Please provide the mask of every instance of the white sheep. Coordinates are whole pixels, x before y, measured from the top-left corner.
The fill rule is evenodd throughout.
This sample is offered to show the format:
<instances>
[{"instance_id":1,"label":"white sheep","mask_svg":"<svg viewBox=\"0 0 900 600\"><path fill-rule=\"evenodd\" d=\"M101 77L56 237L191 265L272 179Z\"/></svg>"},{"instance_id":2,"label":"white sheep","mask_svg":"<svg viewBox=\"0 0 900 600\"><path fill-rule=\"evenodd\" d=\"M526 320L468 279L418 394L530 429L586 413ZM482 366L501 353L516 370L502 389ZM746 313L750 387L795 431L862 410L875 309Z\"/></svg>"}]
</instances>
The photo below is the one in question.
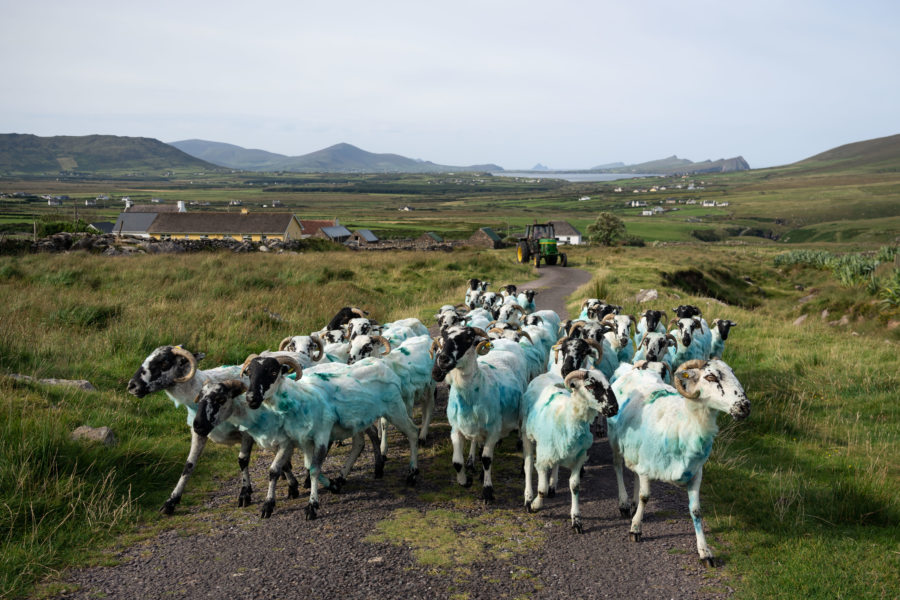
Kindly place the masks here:
<instances>
[{"instance_id":1,"label":"white sheep","mask_svg":"<svg viewBox=\"0 0 900 600\"><path fill-rule=\"evenodd\" d=\"M606 379L599 370L574 370L564 378L554 373L547 373L532 380L525 392L521 408L521 435L523 443L525 480L524 497L525 506L530 511L540 509L550 490L549 472L562 465L570 470L569 486L571 497L570 515L572 528L579 533L583 532L579 503L581 470L593 441L590 426L599 415L607 417L615 415L618 409L617 399ZM532 486L532 468L538 473L538 497L534 498Z\"/></svg>"},{"instance_id":2,"label":"white sheep","mask_svg":"<svg viewBox=\"0 0 900 600\"><path fill-rule=\"evenodd\" d=\"M676 341L676 346L669 348L670 358L669 362L673 369L677 369L682 363L692 360L705 360L709 358L712 339L712 335L703 317L693 316L675 319L670 322L670 330L673 323L678 330L672 329L672 334Z\"/></svg>"},{"instance_id":3,"label":"white sheep","mask_svg":"<svg viewBox=\"0 0 900 600\"><path fill-rule=\"evenodd\" d=\"M667 313L663 311L649 309L643 312L636 325L634 337L635 346L639 346L644 336L649 332L666 333L666 325Z\"/></svg>"},{"instance_id":4,"label":"white sheep","mask_svg":"<svg viewBox=\"0 0 900 600\"><path fill-rule=\"evenodd\" d=\"M519 427L519 412L522 395L525 389L525 363L520 353L503 350L491 350L491 341L483 330L466 327L453 327L442 334L441 345L435 361L433 376L437 383L447 379L450 385L447 409L448 420L451 426L451 441L453 445L453 464L459 484L468 487L471 483L463 465L463 446L465 438L483 446L482 461L484 475L482 497L485 502L493 502L494 497L491 473L494 447L498 441Z\"/></svg>"},{"instance_id":5,"label":"white sheep","mask_svg":"<svg viewBox=\"0 0 900 600\"><path fill-rule=\"evenodd\" d=\"M732 328L738 325L735 322L727 319L714 319L712 324L711 333L711 338L709 358L716 358L721 359L723 355L725 343Z\"/></svg>"},{"instance_id":6,"label":"white sheep","mask_svg":"<svg viewBox=\"0 0 900 600\"><path fill-rule=\"evenodd\" d=\"M615 350L619 363L626 362L630 363L634 360L635 350L634 343L632 342L631 329L635 322L635 318L630 315L624 315L613 313L609 313L602 318L601 323L608 325L611 329L604 336L609 343L611 348Z\"/></svg>"},{"instance_id":7,"label":"white sheep","mask_svg":"<svg viewBox=\"0 0 900 600\"><path fill-rule=\"evenodd\" d=\"M619 378L611 385L619 401L619 413L608 419L608 435L619 492L619 507L623 516L628 516L634 504L630 504L625 488L622 470L623 462L635 475L635 496L636 506L630 528L630 536L633 541L641 540L643 514L649 497L651 480L666 481L687 487L690 511L694 526L700 559L711 566L714 560L703 533L699 495L703 466L708 458L718 429L716 418L719 411L728 412L737 420L746 418L750 411L750 403L731 368L720 360L693 360L681 365L674 375L675 388L664 384L657 373L651 370L633 369L630 374Z\"/></svg>"},{"instance_id":8,"label":"white sheep","mask_svg":"<svg viewBox=\"0 0 900 600\"><path fill-rule=\"evenodd\" d=\"M517 295L517 303L522 306L527 314L534 313L537 309L534 298L538 291L531 289L527 290L524 290Z\"/></svg>"}]
</instances>

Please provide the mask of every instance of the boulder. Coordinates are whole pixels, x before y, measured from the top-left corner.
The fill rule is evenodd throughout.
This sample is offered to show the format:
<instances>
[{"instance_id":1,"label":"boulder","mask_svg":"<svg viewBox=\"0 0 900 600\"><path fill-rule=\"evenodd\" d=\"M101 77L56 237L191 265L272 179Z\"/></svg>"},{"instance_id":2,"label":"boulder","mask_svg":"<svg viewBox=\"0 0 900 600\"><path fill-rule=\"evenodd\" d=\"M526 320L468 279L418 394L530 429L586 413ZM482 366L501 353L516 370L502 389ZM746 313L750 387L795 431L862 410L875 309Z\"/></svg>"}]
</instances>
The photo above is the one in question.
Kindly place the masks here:
<instances>
[{"instance_id":1,"label":"boulder","mask_svg":"<svg viewBox=\"0 0 900 600\"><path fill-rule=\"evenodd\" d=\"M107 446L113 446L118 443L113 431L108 427L103 427L95 428L87 426L80 426L72 432L70 437L74 440L87 440L101 443Z\"/></svg>"},{"instance_id":2,"label":"boulder","mask_svg":"<svg viewBox=\"0 0 900 600\"><path fill-rule=\"evenodd\" d=\"M635 297L635 301L639 303L654 301L658 299L658 294L657 290L653 289L646 290L640 289L638 294Z\"/></svg>"},{"instance_id":3,"label":"boulder","mask_svg":"<svg viewBox=\"0 0 900 600\"><path fill-rule=\"evenodd\" d=\"M794 326L798 326L802 325L805 321L809 315L803 314L794 321L793 324Z\"/></svg>"}]
</instances>

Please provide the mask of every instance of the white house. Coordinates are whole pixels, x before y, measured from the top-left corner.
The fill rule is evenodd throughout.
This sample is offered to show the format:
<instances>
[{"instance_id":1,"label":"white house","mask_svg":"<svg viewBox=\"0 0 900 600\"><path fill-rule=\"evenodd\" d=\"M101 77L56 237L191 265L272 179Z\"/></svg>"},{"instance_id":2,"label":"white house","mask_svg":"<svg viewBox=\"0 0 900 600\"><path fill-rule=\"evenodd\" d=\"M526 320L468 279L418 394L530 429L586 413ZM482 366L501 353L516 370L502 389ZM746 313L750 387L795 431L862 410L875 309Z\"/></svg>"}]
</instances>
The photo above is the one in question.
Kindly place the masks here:
<instances>
[{"instance_id":1,"label":"white house","mask_svg":"<svg viewBox=\"0 0 900 600\"><path fill-rule=\"evenodd\" d=\"M549 221L554 227L554 235L561 243L573 245L580 245L582 242L582 234L569 223L566 221Z\"/></svg>"}]
</instances>

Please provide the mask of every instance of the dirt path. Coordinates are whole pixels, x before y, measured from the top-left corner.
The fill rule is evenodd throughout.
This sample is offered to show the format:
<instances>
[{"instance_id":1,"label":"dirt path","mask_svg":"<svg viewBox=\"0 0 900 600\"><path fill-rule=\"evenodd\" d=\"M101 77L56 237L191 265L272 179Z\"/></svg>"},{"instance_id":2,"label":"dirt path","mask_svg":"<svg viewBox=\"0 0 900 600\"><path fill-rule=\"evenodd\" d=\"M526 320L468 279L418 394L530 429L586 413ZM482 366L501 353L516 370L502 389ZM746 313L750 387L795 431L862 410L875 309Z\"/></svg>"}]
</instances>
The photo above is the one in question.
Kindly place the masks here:
<instances>
[{"instance_id":1,"label":"dirt path","mask_svg":"<svg viewBox=\"0 0 900 600\"><path fill-rule=\"evenodd\" d=\"M117 554L118 566L85 569L68 573L65 582L79 588L57 597L137 599L172 598L368 598L489 599L506 598L720 598L729 595L725 586L713 579L699 563L684 490L654 483L641 544L628 541L628 522L618 515L615 480L605 439L594 443L582 482L581 508L585 531L579 536L569 529L568 471L561 469L561 490L537 515L527 515L522 508L521 454L515 452L513 439L504 440L495 459L496 505L485 507L478 502L479 488L458 488L449 458L449 427L446 423L446 387L439 388L435 427L430 440L420 451L421 482L413 489L402 485L408 449L393 435L384 479L373 480L370 451L363 453L341 495L323 493L319 520L304 521L305 500L285 500L286 486L281 484L273 518L260 521L258 511L271 454L257 452L254 473L254 503L250 508L236 509L239 483L235 473L222 473L221 487L205 501L189 509L180 507L174 528ZM540 270L541 278L519 287L542 288L536 299L538 307L564 311L566 297L591 278L586 271L550 267ZM335 473L346 446L336 449L326 463L326 473Z\"/></svg>"}]
</instances>

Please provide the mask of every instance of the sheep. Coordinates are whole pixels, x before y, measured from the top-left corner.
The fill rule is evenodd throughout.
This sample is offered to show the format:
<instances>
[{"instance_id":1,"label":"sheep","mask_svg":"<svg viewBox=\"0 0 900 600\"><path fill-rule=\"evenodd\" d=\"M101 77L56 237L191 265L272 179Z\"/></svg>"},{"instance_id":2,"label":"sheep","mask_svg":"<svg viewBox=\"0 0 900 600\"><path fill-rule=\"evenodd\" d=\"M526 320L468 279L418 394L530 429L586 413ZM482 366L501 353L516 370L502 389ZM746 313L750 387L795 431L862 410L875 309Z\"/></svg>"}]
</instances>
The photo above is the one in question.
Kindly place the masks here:
<instances>
[{"instance_id":1,"label":"sheep","mask_svg":"<svg viewBox=\"0 0 900 600\"><path fill-rule=\"evenodd\" d=\"M559 339L560 325L560 317L555 311L546 309L533 312L525 316L522 321L526 325L541 324L555 339Z\"/></svg>"},{"instance_id":2,"label":"sheep","mask_svg":"<svg viewBox=\"0 0 900 600\"><path fill-rule=\"evenodd\" d=\"M550 348L545 348L544 343L535 343L530 334L518 328L503 328L495 327L487 331L489 338L498 342L494 347L498 349L520 352L525 362L526 371L524 375L527 382L547 370L548 352ZM518 346L518 350L512 347L500 342L511 343Z\"/></svg>"},{"instance_id":3,"label":"sheep","mask_svg":"<svg viewBox=\"0 0 900 600\"><path fill-rule=\"evenodd\" d=\"M537 310L534 298L538 291L531 289L527 290L524 290L517 295L517 303L522 306L527 314L531 314Z\"/></svg>"},{"instance_id":4,"label":"sheep","mask_svg":"<svg viewBox=\"0 0 900 600\"><path fill-rule=\"evenodd\" d=\"M363 318L368 316L368 312L357 307L351 307L347 306L340 309L322 331L335 330L340 329L349 322L352 318Z\"/></svg>"},{"instance_id":5,"label":"sheep","mask_svg":"<svg viewBox=\"0 0 900 600\"><path fill-rule=\"evenodd\" d=\"M611 329L604 336L616 353L616 357L620 363L625 362L631 363L634 357L635 350L630 333L632 325L635 323L635 318L630 315L621 315L613 313L609 313L602 318L601 322L608 325Z\"/></svg>"},{"instance_id":6,"label":"sheep","mask_svg":"<svg viewBox=\"0 0 900 600\"><path fill-rule=\"evenodd\" d=\"M517 286L512 284L508 284L500 289L500 293L504 301L510 298L514 300L517 299Z\"/></svg>"},{"instance_id":7,"label":"sheep","mask_svg":"<svg viewBox=\"0 0 900 600\"><path fill-rule=\"evenodd\" d=\"M634 363L640 360L655 361L660 361L669 364L671 359L668 348L677 346L677 340L671 334L659 333L654 331L646 334L638 346L637 350L634 355Z\"/></svg>"},{"instance_id":8,"label":"sheep","mask_svg":"<svg viewBox=\"0 0 900 600\"><path fill-rule=\"evenodd\" d=\"M433 341L428 334L406 339L393 350L390 340L382 336L359 336L352 341L348 364L354 364L365 358L375 356L382 348L385 352L379 356L399 378L403 400L407 410L411 414L415 402L419 400L423 406L423 418L419 433L419 442L426 441L433 412L436 386L431 376L433 365ZM387 447L387 439L382 421L381 453L386 455Z\"/></svg>"},{"instance_id":9,"label":"sheep","mask_svg":"<svg viewBox=\"0 0 900 600\"><path fill-rule=\"evenodd\" d=\"M470 310L481 305L480 298L482 294L486 292L490 283L476 278L470 278L467 282L467 290L465 296L465 304Z\"/></svg>"},{"instance_id":10,"label":"sheep","mask_svg":"<svg viewBox=\"0 0 900 600\"><path fill-rule=\"evenodd\" d=\"M483 330L467 327L454 327L443 333L432 373L433 378L438 382L448 379L450 386L447 409L448 420L451 426L451 439L453 447L453 464L459 484L468 487L471 483L463 464L463 439L473 440L483 447L482 462L484 475L482 497L485 503L492 503L494 499L491 471L494 447L499 440L519 427L520 404L525 387L524 373L525 367L521 354L513 351L492 350L491 342Z\"/></svg>"},{"instance_id":11,"label":"sheep","mask_svg":"<svg viewBox=\"0 0 900 600\"><path fill-rule=\"evenodd\" d=\"M440 308L434 318L436 320L438 327L442 330L455 325L465 324L465 313L459 309L464 308L467 306L459 303L458 305L445 305Z\"/></svg>"},{"instance_id":12,"label":"sheep","mask_svg":"<svg viewBox=\"0 0 900 600\"><path fill-rule=\"evenodd\" d=\"M674 323L678 330L674 335L676 339L676 346L669 349L670 358L669 362L672 367L676 369L683 363L690 360L709 358L712 337L706 322L699 316L672 319L670 323L670 329Z\"/></svg>"},{"instance_id":13,"label":"sheep","mask_svg":"<svg viewBox=\"0 0 900 600\"><path fill-rule=\"evenodd\" d=\"M502 305L502 297L498 294L494 292L485 292L480 297L480 301L481 307L493 313L496 310Z\"/></svg>"},{"instance_id":14,"label":"sheep","mask_svg":"<svg viewBox=\"0 0 900 600\"><path fill-rule=\"evenodd\" d=\"M646 310L641 316L637 323L635 328L634 341L636 345L640 345L643 338L648 332L656 332L666 334L666 326L665 322L668 314L664 311L654 310Z\"/></svg>"},{"instance_id":15,"label":"sheep","mask_svg":"<svg viewBox=\"0 0 900 600\"><path fill-rule=\"evenodd\" d=\"M419 319L413 318L406 318L382 325L381 335L390 341L395 346L401 344L404 340L421 336L430 336L427 326L426 328Z\"/></svg>"},{"instance_id":16,"label":"sheep","mask_svg":"<svg viewBox=\"0 0 900 600\"><path fill-rule=\"evenodd\" d=\"M656 373L649 370L634 369L629 377L621 377L611 385L619 401L619 414L607 419L610 445L617 479L620 511L624 517L633 514L630 530L631 541L641 541L643 514L649 497L651 480L666 481L687 487L690 512L694 527L700 560L710 566L714 564L713 555L704 538L699 495L703 467L710 454L717 431L716 416L719 411L730 413L735 420L745 419L750 414L750 403L731 368L722 361L715 359L710 361L694 360L682 364L674 374L674 387L664 384ZM623 462L635 475L635 494L636 508L633 513L625 488L622 470Z\"/></svg>"},{"instance_id":17,"label":"sheep","mask_svg":"<svg viewBox=\"0 0 900 600\"><path fill-rule=\"evenodd\" d=\"M497 321L501 321L509 323L517 327L520 325L519 317L520 313L524 317L526 314L524 308L517 304L504 304L495 312L494 317Z\"/></svg>"},{"instance_id":18,"label":"sheep","mask_svg":"<svg viewBox=\"0 0 900 600\"><path fill-rule=\"evenodd\" d=\"M593 441L590 425L600 415L607 417L614 416L618 409L617 399L605 377L597 370L575 370L563 378L554 373L548 373L535 378L526 389L521 408L521 437L523 442L525 479L524 498L525 507L529 512L539 510L549 492L548 472L562 465L570 469L569 487L571 496L571 527L579 534L583 533L579 502L581 470ZM534 498L532 487L532 468L536 469L538 476L538 497Z\"/></svg>"},{"instance_id":19,"label":"sheep","mask_svg":"<svg viewBox=\"0 0 900 600\"><path fill-rule=\"evenodd\" d=\"M702 317L702 313L700 309L693 305L680 305L677 307L672 309L678 319L688 318L695 317Z\"/></svg>"},{"instance_id":20,"label":"sheep","mask_svg":"<svg viewBox=\"0 0 900 600\"><path fill-rule=\"evenodd\" d=\"M598 322L594 321L577 321L572 324L567 337L572 338L578 337L596 342L601 348L602 354L598 359L596 367L609 379L618 367L620 363L618 356L618 350L614 348L607 334L610 332L609 323Z\"/></svg>"},{"instance_id":21,"label":"sheep","mask_svg":"<svg viewBox=\"0 0 900 600\"><path fill-rule=\"evenodd\" d=\"M727 339L731 329L738 324L728 319L714 319L712 324L711 333L711 338L709 358L716 358L721 359L724 351L725 342Z\"/></svg>"},{"instance_id":22,"label":"sheep","mask_svg":"<svg viewBox=\"0 0 900 600\"><path fill-rule=\"evenodd\" d=\"M468 312L465 316L465 324L469 326L481 329L486 329L490 327L491 323L494 319L493 315L487 310L480 307L476 307Z\"/></svg>"},{"instance_id":23,"label":"sheep","mask_svg":"<svg viewBox=\"0 0 900 600\"><path fill-rule=\"evenodd\" d=\"M310 496L305 511L307 520L315 519L319 508L318 485L322 465L331 441L354 437L354 443L340 476L333 484L339 490L362 448L359 433L366 431L377 418L384 417L407 436L410 446L410 464L406 479L407 484L414 485L418 476L417 455L417 429L410 418L402 401L399 378L381 360L368 358L351 365L335 363L320 365L311 369L306 382L301 381L302 368L288 359L277 360L270 357L250 356L243 367L249 378L246 395L248 405L254 409L267 402L284 416L284 433L302 450L310 475ZM279 465L274 462L270 474L270 491L262 509L270 514L274 506L274 485L279 474ZM297 380L284 377L291 368L297 372ZM331 390L330 396L319 393L321 389Z\"/></svg>"},{"instance_id":24,"label":"sheep","mask_svg":"<svg viewBox=\"0 0 900 600\"><path fill-rule=\"evenodd\" d=\"M317 335L311 335L309 336L290 336L283 339L279 346L279 351L289 352L294 353L296 358L303 368L308 368L319 362L327 359L325 352L325 345Z\"/></svg>"},{"instance_id":25,"label":"sheep","mask_svg":"<svg viewBox=\"0 0 900 600\"><path fill-rule=\"evenodd\" d=\"M149 354L129 381L127 387L128 392L139 398L163 390L176 407L184 405L188 413L187 425L191 428L191 445L184 469L174 489L159 511L166 515L172 515L182 496L187 483L204 449L207 440L226 445L240 444L238 463L241 473L242 486L238 498L238 507L250 506L252 491L249 473L250 454L254 443L252 436L239 430L237 426L227 422L212 428L197 426L198 406L196 399L204 384L211 381L221 381L238 377L241 370L240 365L219 367L207 370L197 370L197 362L203 355L195 355L181 347L168 345L159 347ZM299 497L299 485L287 462L284 473L289 482L289 497Z\"/></svg>"}]
</instances>

